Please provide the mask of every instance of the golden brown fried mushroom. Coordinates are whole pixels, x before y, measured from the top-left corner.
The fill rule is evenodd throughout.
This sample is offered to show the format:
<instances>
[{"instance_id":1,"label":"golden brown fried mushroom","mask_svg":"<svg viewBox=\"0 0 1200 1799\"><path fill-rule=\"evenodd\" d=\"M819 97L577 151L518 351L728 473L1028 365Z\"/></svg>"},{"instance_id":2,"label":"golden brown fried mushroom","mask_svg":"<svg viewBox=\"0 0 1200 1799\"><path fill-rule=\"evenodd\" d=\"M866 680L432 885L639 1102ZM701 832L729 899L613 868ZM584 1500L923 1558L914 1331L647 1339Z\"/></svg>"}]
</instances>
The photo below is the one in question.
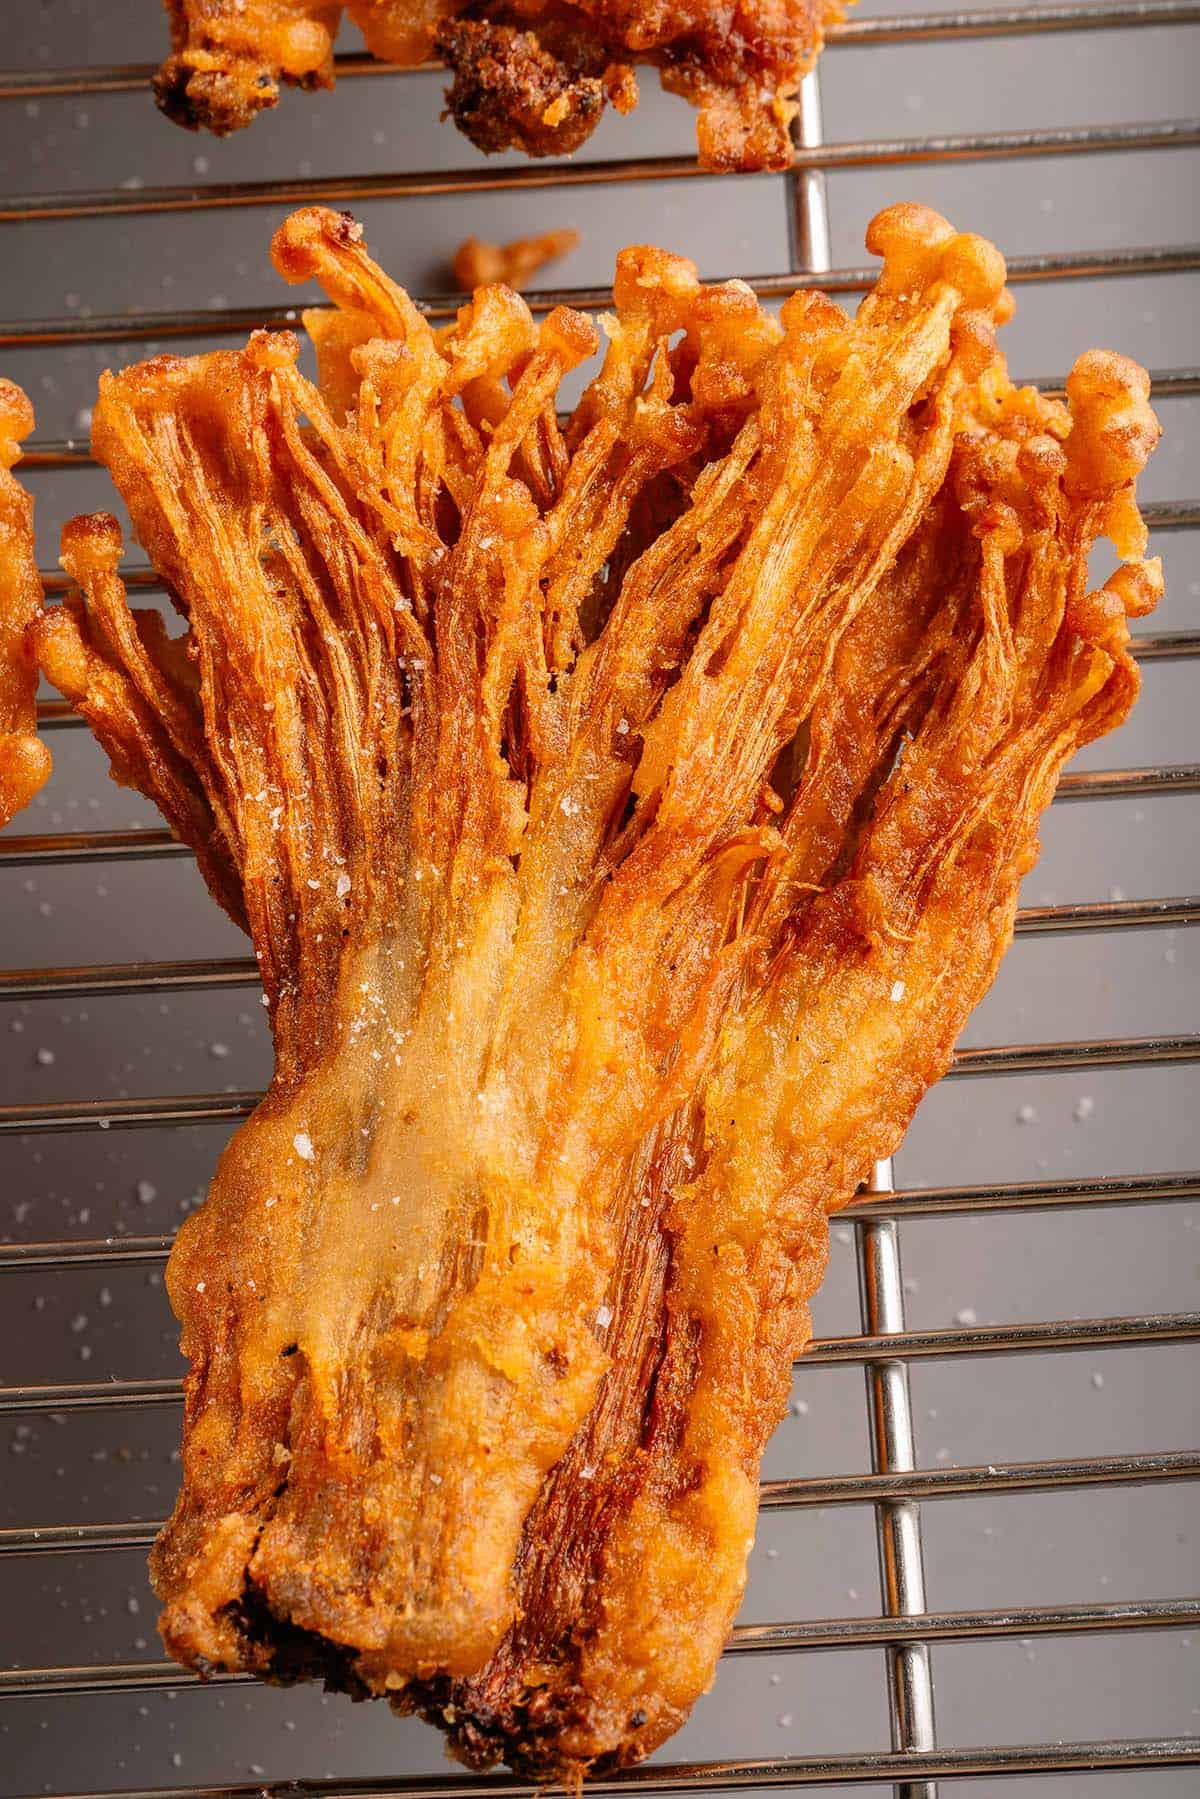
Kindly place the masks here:
<instances>
[{"instance_id":1,"label":"golden brown fried mushroom","mask_svg":"<svg viewBox=\"0 0 1200 1799\"><path fill-rule=\"evenodd\" d=\"M37 669L27 641L28 629L41 607L42 591L34 554L33 501L10 471L20 458L20 442L34 429L33 408L21 388L0 378L0 827L7 823L43 787L51 771L50 752L36 734L37 709L36 704Z\"/></svg>"},{"instance_id":2,"label":"golden brown fried mushroom","mask_svg":"<svg viewBox=\"0 0 1200 1799\"><path fill-rule=\"evenodd\" d=\"M485 152L517 148L533 156L568 155L588 139L607 105L628 113L637 104L636 64L657 66L663 86L688 98L697 107L700 160L713 169L785 168L791 161L790 129L801 79L820 51L826 26L841 16L841 0L349 0L345 8L376 57L408 68L438 54L452 71L447 110L467 136ZM260 110L276 105L281 81L305 87L329 87L333 79L332 49L343 7L324 0L163 0L171 22L172 52L154 81L157 103L175 122L224 134L247 125Z\"/></svg>"},{"instance_id":3,"label":"golden brown fried mushroom","mask_svg":"<svg viewBox=\"0 0 1200 1799\"><path fill-rule=\"evenodd\" d=\"M280 228L273 257L287 280L320 279L335 311L310 314L321 386L300 375L292 336L257 334L244 351L159 359L104 379L93 438L188 625L183 649L126 608L111 520L76 520L63 552L82 593L39 630L45 666L90 720L123 777L153 796L253 939L270 1008L277 1064L269 1095L226 1149L205 1205L182 1227L167 1276L188 1359L182 1492L152 1557L167 1647L186 1665L326 1681L433 1717L468 1763L505 1759L541 1779L633 1764L667 1738L709 1682L743 1589L764 1443L782 1409L826 1256L827 1219L898 1140L995 971L1063 760L1125 717L1138 688L1125 625L1158 591L1133 488L1158 435L1142 370L1111 355L1080 359L1064 406L1008 382L993 330L1010 309L998 252L911 205L871 226L882 275L853 321L825 296L798 293L770 320L743 283L703 288L690 264L649 248L620 256L603 366L563 425L558 385L595 347L591 322L561 308L539 325L510 290L484 287L439 334L371 261L352 220L310 208ZM1088 551L1108 533L1125 562L1099 593L1087 592Z\"/></svg>"}]
</instances>

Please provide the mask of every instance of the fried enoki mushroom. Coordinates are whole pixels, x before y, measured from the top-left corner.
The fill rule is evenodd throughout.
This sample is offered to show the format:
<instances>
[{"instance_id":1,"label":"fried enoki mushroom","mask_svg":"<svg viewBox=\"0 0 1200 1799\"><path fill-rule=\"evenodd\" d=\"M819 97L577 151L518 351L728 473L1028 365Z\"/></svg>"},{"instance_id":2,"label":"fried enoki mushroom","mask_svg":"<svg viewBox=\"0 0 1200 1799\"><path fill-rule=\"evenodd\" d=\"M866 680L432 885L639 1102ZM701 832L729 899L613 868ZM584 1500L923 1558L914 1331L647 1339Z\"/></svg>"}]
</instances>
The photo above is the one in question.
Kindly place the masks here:
<instances>
[{"instance_id":1,"label":"fried enoki mushroom","mask_svg":"<svg viewBox=\"0 0 1200 1799\"><path fill-rule=\"evenodd\" d=\"M697 106L700 161L714 169L783 168L791 162L790 125L801 80L821 49L825 30L842 12L841 0L346 0L345 8L375 56L402 66L415 66L435 54L443 58L454 76L447 94L448 111L467 136L485 152L516 148L535 156L567 155L588 139L608 104L628 113L638 100L635 64L657 66L663 86ZM333 47L343 7L324 0L164 0L171 27L172 51L153 83L159 107L180 124L224 134L240 128L278 101L280 81L309 88L333 85Z\"/></svg>"},{"instance_id":2,"label":"fried enoki mushroom","mask_svg":"<svg viewBox=\"0 0 1200 1799\"><path fill-rule=\"evenodd\" d=\"M452 258L451 269L456 286L465 293L481 286L500 283L521 291L546 264L564 257L580 243L579 233L571 227L549 230L535 237L518 239L502 244L493 244L471 235L459 245Z\"/></svg>"},{"instance_id":3,"label":"fried enoki mushroom","mask_svg":"<svg viewBox=\"0 0 1200 1799\"><path fill-rule=\"evenodd\" d=\"M0 378L0 827L7 823L43 787L51 771L50 752L36 734L36 705L37 669L27 641L27 630L41 609L42 589L34 556L33 501L11 472L21 453L20 442L34 429L33 408L23 391L13 383Z\"/></svg>"},{"instance_id":4,"label":"fried enoki mushroom","mask_svg":"<svg viewBox=\"0 0 1200 1799\"><path fill-rule=\"evenodd\" d=\"M541 1780L636 1763L671 1734L709 1683L744 1586L763 1444L783 1408L826 1257L828 1216L895 1145L996 969L1062 762L1126 716L1138 686L1125 623L1158 593L1133 486L1158 436L1143 370L1110 353L1077 362L1064 406L1009 383L993 332L1010 308L999 253L923 208L903 205L877 217L867 239L884 268L854 320L821 294L797 293L774 321L742 282L704 288L689 263L648 248L620 255L603 366L563 424L555 395L597 341L589 320L562 308L538 324L508 289L483 287L440 334L370 260L352 220L308 209L281 226L272 253L286 280L320 279L334 309L308 312L320 383L302 377L292 335L256 333L244 351L158 359L103 379L92 437L186 623L181 639L127 607L114 520L83 517L66 529L63 560L81 590L38 628L41 662L108 748L116 775L155 798L227 910L250 928L269 1006L277 1064L269 1094L225 1150L205 1205L183 1225L167 1273L188 1361L182 1491L151 1559L167 1648L187 1666L326 1681L428 1715L478 1767L502 1757ZM1101 591L1088 592L1088 551L1106 534L1124 560Z\"/></svg>"}]
</instances>

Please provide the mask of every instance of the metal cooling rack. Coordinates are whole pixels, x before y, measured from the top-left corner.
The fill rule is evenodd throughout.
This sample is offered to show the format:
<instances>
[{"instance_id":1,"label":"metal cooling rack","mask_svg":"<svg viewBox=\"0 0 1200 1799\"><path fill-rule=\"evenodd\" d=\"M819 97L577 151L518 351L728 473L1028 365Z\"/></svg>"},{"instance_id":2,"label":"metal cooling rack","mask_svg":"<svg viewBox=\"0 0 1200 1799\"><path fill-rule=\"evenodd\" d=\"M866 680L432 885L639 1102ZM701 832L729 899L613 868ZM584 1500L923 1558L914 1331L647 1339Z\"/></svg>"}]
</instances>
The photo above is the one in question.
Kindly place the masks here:
<instances>
[{"instance_id":1,"label":"metal cooling rack","mask_svg":"<svg viewBox=\"0 0 1200 1799\"><path fill-rule=\"evenodd\" d=\"M945 1641L1137 1631L1200 1624L1200 1598L947 1612L926 1610L919 1501L1198 1478L1200 1449L968 1467L917 1468L907 1372L911 1360L1200 1340L1200 1313L1182 1313L918 1331L907 1327L898 1246L904 1218L1164 1203L1200 1199L1200 1173L895 1190L889 1164L879 1164L870 1191L853 1204L862 1332L816 1340L803 1362L864 1365L874 1473L763 1482L763 1508L870 1505L876 1514L880 1570L880 1615L734 1628L728 1654L881 1646L885 1654L893 1743L891 1752L650 1765L593 1785L595 1791L675 1792L892 1783L901 1799L933 1799L939 1779L1200 1767L1200 1738L1127 1739L945 1750L937 1746L929 1645ZM871 285L872 269L832 267L824 171L876 166L1200 146L1200 120L825 143L817 72L805 83L789 197L790 269L751 280L764 299L785 296L797 283L848 295ZM626 160L223 184L0 198L0 223L438 195L696 178L703 173L689 156ZM848 21L830 33L830 50L919 41L1023 37L1200 23L1200 0L1135 0L1130 4L1048 4ZM0 1000L186 992L257 985L250 957L0 971ZM0 322L0 350L235 335L294 316L275 308L253 308ZM0 1133L36 1133L234 1121L249 1113L257 1093L200 1093L184 1097L0 1106ZM986 1047L960 1051L950 1077L1200 1062L1200 1034ZM188 855L164 830L10 835L0 841L0 869ZM1200 896L1024 907L1016 925L1020 935L1119 931L1200 924ZM1010 258L1012 282L1073 281L1200 270L1200 242ZM0 1670L0 1697L102 1694L178 1687L186 1677L168 1662ZM0 1415L178 1404L178 1380L150 1379L0 1388ZM160 1266L167 1258L167 1236L0 1244L0 1271ZM459 1799L533 1792L524 1781L465 1777L286 1782L289 1795ZM0 1557L143 1548L154 1538L156 1521L0 1529ZM0 74L0 100L117 94L144 87L150 68L124 65ZM1200 792L1200 763L1067 774L1058 801ZM1139 635L1141 661L1198 657L1200 630ZM32 443L25 466L64 470L89 463L86 447L67 439ZM1200 501L1184 499L1144 507L1155 532L1200 527ZM1152 387L1158 396L1200 394L1200 367L1156 370ZM604 290L568 289L529 294L533 307L605 305ZM404 80L404 73L355 56L338 58L338 79ZM130 1799L228 1799L257 1787L143 1790ZM39 707L45 729L77 723L60 701ZM156 591L153 570L129 566L130 586ZM422 301L432 318L453 316L454 300ZM45 570L47 593L65 591L65 576Z\"/></svg>"}]
</instances>

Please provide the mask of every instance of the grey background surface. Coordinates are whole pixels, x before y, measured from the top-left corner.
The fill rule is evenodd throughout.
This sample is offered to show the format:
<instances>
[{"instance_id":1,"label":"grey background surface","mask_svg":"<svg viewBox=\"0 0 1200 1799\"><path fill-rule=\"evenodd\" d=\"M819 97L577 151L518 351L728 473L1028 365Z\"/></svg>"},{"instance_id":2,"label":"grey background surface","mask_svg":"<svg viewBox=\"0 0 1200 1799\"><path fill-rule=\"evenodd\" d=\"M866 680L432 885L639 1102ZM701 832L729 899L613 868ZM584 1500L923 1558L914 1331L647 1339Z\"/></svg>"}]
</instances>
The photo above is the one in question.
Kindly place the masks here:
<instances>
[{"instance_id":1,"label":"grey background surface","mask_svg":"<svg viewBox=\"0 0 1200 1799\"><path fill-rule=\"evenodd\" d=\"M440 1739L424 1726L310 1691L210 1690L182 1680L177 1693L7 1701L0 1710L0 1793L8 1795L326 1775L379 1775L442 1769ZM438 76L347 82L332 96L292 96L247 134L222 144L175 131L142 94L0 105L3 188L14 193L472 165L476 153L437 119ZM828 52L820 68L828 140L1176 117L1195 109L1198 32L1162 31ZM902 1232L909 1318L917 1326L1158 1311L1195 1306L1200 1265L1200 1207L911 1221ZM1200 1519L1195 1488L1170 1486L931 1504L923 1508L930 1606L943 1608L1155 1597L1200 1589ZM897 1161L904 1185L1191 1169L1200 1164L1200 1078L1186 1069L958 1082L930 1094ZM1186 1446L1197 1442L1197 1350L1179 1347L917 1365L912 1376L920 1464L931 1465ZM494 238L571 222L584 240L560 272L565 283L603 282L621 243L649 239L694 256L707 276L766 273L787 266L786 200L777 177L367 204L358 208L378 256L417 292L445 286L445 258L468 230ZM903 196L926 199L1012 253L1195 240L1200 153L876 168L829 178L835 261L861 263L863 229L875 209ZM940 1738L949 1745L1200 1731L1200 1640L1176 1632L937 1648L934 1656ZM256 993L7 1004L0 1010L0 1089L6 1102L212 1090L263 1083L269 1055ZM0 238L0 316L8 319L277 301L265 245L282 208L74 223L7 224ZM1196 1028L1200 933L1148 932L1018 942L967 1036L978 1044ZM26 1240L168 1230L201 1195L223 1132L212 1129L0 1140L0 1236ZM0 942L7 967L242 952L187 862L0 872ZM177 1414L173 1408L0 1422L0 1524L159 1517L174 1495ZM880 1652L732 1659L664 1758L815 1753L885 1746L888 1732ZM0 1275L0 1383L173 1373L175 1331L157 1275L123 1272ZM53 1666L159 1656L141 1553L0 1561L0 1665ZM1055 807L1028 901L1200 892L1200 799L1176 797ZM1195 275L1022 287L1008 346L1016 373L1059 374L1083 347L1112 344L1159 368L1200 362ZM859 1508L770 1514L762 1520L743 1617L754 1621L876 1613L879 1603L872 1516ZM164 31L154 0L8 1L0 61L17 68L157 57ZM797 1374L794 1410L768 1451L768 1475L853 1472L870 1465L861 1371L812 1367ZM1196 664L1150 666L1136 718L1086 757L1093 767L1195 759L1200 750ZM85 734L56 734L56 775L23 827L52 830L152 824L149 807L113 786ZM98 369L146 351L115 347L8 352L2 364L34 397L40 438L83 434ZM692 117L647 79L636 119L605 123L588 153L601 157L691 149ZM1200 400L1163 401L1167 437L1144 485L1149 498L1194 496ZM62 518L113 498L92 471L34 474L42 563L53 564ZM1194 1773L1006 1782L1023 1795L1179 1798L1196 1790ZM1169 588L1156 628L1200 627L1198 535L1163 536ZM818 1334L858 1328L853 1242L843 1223L815 1314ZM965 1782L952 1789L975 1799L1001 1783Z\"/></svg>"}]
</instances>

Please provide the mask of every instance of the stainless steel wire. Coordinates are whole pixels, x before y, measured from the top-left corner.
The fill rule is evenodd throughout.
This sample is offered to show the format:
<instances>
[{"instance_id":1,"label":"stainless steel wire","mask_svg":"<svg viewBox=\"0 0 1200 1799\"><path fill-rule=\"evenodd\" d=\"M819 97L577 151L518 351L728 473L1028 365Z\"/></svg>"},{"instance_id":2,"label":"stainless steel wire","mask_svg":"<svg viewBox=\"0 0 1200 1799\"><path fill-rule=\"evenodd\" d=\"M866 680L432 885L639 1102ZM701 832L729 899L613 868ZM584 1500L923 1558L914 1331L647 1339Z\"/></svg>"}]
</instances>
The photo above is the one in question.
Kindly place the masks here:
<instances>
[{"instance_id":1,"label":"stainless steel wire","mask_svg":"<svg viewBox=\"0 0 1200 1799\"><path fill-rule=\"evenodd\" d=\"M235 1122L247 1117L264 1096L259 1089L169 1096L121 1097L108 1100L58 1101L0 1106L0 1135L141 1128ZM1200 1062L1200 1033L959 1048L943 1079L1051 1072L1078 1072L1103 1068L1192 1065Z\"/></svg>"},{"instance_id":2,"label":"stainless steel wire","mask_svg":"<svg viewBox=\"0 0 1200 1799\"><path fill-rule=\"evenodd\" d=\"M848 19L828 27L826 48L867 47L889 44L1131 29L1194 23L1200 16L1198 0L1087 0L1083 3L983 8L892 18ZM91 67L0 72L0 101L144 92L156 69L152 63L136 63ZM360 53L336 57L336 79L406 77L421 71L392 67ZM435 63L425 63L422 70L437 68Z\"/></svg>"},{"instance_id":3,"label":"stainless steel wire","mask_svg":"<svg viewBox=\"0 0 1200 1799\"><path fill-rule=\"evenodd\" d=\"M763 1509L869 1505L876 1509L881 1571L881 1615L737 1626L728 1654L883 1647L888 1660L894 1739L892 1752L652 1766L591 1786L599 1794L631 1786L655 1793L892 1783L900 1799L932 1799L936 1781L989 1775L1144 1770L1200 1765L1200 1740L1170 1737L938 1750L934 1730L931 1642L1195 1627L1200 1598L931 1613L925 1603L918 1505L925 1501L1196 1479L1200 1450L920 1468L907 1386L912 1361L1200 1341L1200 1312L915 1330L907 1327L900 1271L900 1226L904 1218L1187 1202L1200 1197L1200 1173L893 1190L886 1168L853 1205L861 1289L862 1331L814 1341L804 1366L864 1365L871 1421L872 1473L764 1481ZM750 282L763 299L783 298L797 282L840 295L865 290L875 271L831 266L825 170L1200 146L1198 119L823 144L817 80L805 82L789 204L789 268ZM0 197L0 223L199 211L310 200L359 200L708 178L690 157L657 157L450 173L411 171L292 182L257 182ZM830 32L830 48L1192 25L1200 21L1200 0L1016 6L848 21ZM0 1000L218 990L256 984L253 959L243 958L0 971ZM0 321L0 348L224 337L296 320L294 309L262 308ZM0 1134L236 1122L258 1101L255 1092L0 1107ZM950 1072L957 1077L1200 1062L1200 1034L964 1048ZM1200 271L1200 243L1016 256L1008 263L1013 282L1091 280ZM188 855L162 830L17 835L0 841L0 869ZM1023 908L1016 929L1023 935L1190 926L1200 921L1200 898L1188 896ZM181 1383L165 1377L0 1388L0 1415L178 1405ZM190 1686L189 1678L167 1662L5 1670L0 1676L0 1697L98 1694ZM149 1236L0 1245L0 1271L162 1266L170 1239ZM14 1526L0 1531L0 1556L143 1551L159 1526L155 1521ZM475 1799L478 1794L533 1795L527 1782L457 1778L286 1783L292 1799ZM1061 783L1061 800L1097 800L1200 792L1200 763L1070 773ZM144 86L144 65L0 73L0 100L121 93ZM86 446L65 438L29 445L24 466L47 473L90 466ZM1200 631L1145 633L1135 643L1140 661L1188 660L1200 653ZM1153 531L1188 531L1200 525L1200 501L1183 498L1145 507ZM1200 393L1200 369L1157 370L1153 391L1168 399ZM606 305L604 291L576 288L531 293L532 307ZM364 57L339 58L341 79L405 77ZM434 294L419 303L432 319L452 317L458 297ZM180 1787L128 1795L128 1799L202 1799L199 1789ZM153 569L125 570L130 587L147 594L161 587ZM203 1799L256 1799L262 1788L204 1788ZM53 701L40 708L46 728L73 722L66 708ZM65 576L44 570L47 592L65 592ZM1057 392L1061 376L1035 383Z\"/></svg>"}]
</instances>

